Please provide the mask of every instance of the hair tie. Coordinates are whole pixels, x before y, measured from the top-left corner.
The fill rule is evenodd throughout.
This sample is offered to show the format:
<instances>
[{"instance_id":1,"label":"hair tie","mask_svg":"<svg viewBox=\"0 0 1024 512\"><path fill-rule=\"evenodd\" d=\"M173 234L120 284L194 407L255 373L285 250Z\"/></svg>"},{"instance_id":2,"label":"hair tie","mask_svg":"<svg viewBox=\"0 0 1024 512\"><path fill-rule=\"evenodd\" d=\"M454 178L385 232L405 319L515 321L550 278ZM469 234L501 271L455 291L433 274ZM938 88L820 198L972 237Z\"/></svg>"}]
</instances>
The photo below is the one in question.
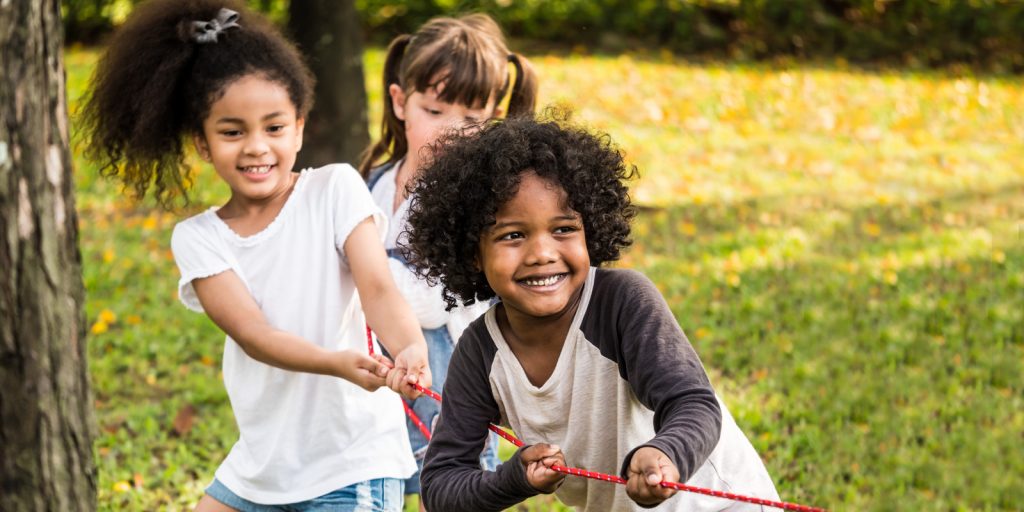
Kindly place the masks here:
<instances>
[{"instance_id":1,"label":"hair tie","mask_svg":"<svg viewBox=\"0 0 1024 512\"><path fill-rule=\"evenodd\" d=\"M193 21L191 39L195 42L200 44L213 43L217 42L219 34L229 28L236 27L240 27L237 22L239 15L237 12L226 8L221 8L214 19L207 21Z\"/></svg>"}]
</instances>

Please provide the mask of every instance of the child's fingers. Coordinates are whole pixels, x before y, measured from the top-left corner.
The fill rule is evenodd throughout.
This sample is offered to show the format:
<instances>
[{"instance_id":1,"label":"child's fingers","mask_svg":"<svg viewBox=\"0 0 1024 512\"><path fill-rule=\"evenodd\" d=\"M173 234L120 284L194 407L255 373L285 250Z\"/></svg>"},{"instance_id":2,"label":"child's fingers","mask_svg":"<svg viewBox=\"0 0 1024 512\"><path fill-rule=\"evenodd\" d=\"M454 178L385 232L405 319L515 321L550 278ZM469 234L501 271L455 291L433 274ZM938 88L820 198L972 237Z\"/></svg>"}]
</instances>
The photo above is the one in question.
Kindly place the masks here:
<instances>
[{"instance_id":1,"label":"child's fingers","mask_svg":"<svg viewBox=\"0 0 1024 512\"><path fill-rule=\"evenodd\" d=\"M524 449L519 453L523 464L528 466L530 463L540 461L549 457L555 457L561 453L560 446L544 443L541 443L532 445Z\"/></svg>"},{"instance_id":2,"label":"child's fingers","mask_svg":"<svg viewBox=\"0 0 1024 512\"><path fill-rule=\"evenodd\" d=\"M359 354L356 363L356 371L352 381L364 389L369 391L373 391L386 384L386 377L390 370L389 366L375 358Z\"/></svg>"},{"instance_id":3,"label":"child's fingers","mask_svg":"<svg viewBox=\"0 0 1024 512\"><path fill-rule=\"evenodd\" d=\"M389 369L395 368L394 362L390 359L382 354L375 353L371 355L373 358L383 365L384 365Z\"/></svg>"},{"instance_id":4,"label":"child's fingers","mask_svg":"<svg viewBox=\"0 0 1024 512\"><path fill-rule=\"evenodd\" d=\"M401 367L397 367L390 370L387 376L387 386L394 391L400 394L404 397L410 400L414 400L420 396L421 392L411 384L417 381L414 375L410 381L410 376L407 370Z\"/></svg>"},{"instance_id":5,"label":"child's fingers","mask_svg":"<svg viewBox=\"0 0 1024 512\"><path fill-rule=\"evenodd\" d=\"M560 457L547 457L541 460L541 464L547 468L551 468L555 465L560 465L565 466L564 458Z\"/></svg>"},{"instance_id":6,"label":"child's fingers","mask_svg":"<svg viewBox=\"0 0 1024 512\"><path fill-rule=\"evenodd\" d=\"M414 400L420 397L422 394L418 389L410 384L406 383L402 388L400 393L406 398L410 400Z\"/></svg>"},{"instance_id":7,"label":"child's fingers","mask_svg":"<svg viewBox=\"0 0 1024 512\"><path fill-rule=\"evenodd\" d=\"M664 481L677 481L679 477L678 471L668 458L659 450L645 446L635 453L628 469L627 494L637 503L643 505L655 505L675 494L676 490L659 485Z\"/></svg>"},{"instance_id":8,"label":"child's fingers","mask_svg":"<svg viewBox=\"0 0 1024 512\"><path fill-rule=\"evenodd\" d=\"M662 475L657 472L639 472L631 471L627 483L627 492L637 503L644 504L650 504L653 497L654 499L654 490L659 488L659 485L662 480Z\"/></svg>"},{"instance_id":9,"label":"child's fingers","mask_svg":"<svg viewBox=\"0 0 1024 512\"><path fill-rule=\"evenodd\" d=\"M367 376L362 384L363 388L369 391L374 391L386 384L386 380L384 376L388 370L384 367L381 367L377 374L368 372Z\"/></svg>"},{"instance_id":10,"label":"child's fingers","mask_svg":"<svg viewBox=\"0 0 1024 512\"><path fill-rule=\"evenodd\" d=\"M406 375L406 369L399 367L394 367L387 375L387 386L394 391L400 393L404 392L404 379Z\"/></svg>"},{"instance_id":11,"label":"child's fingers","mask_svg":"<svg viewBox=\"0 0 1024 512\"><path fill-rule=\"evenodd\" d=\"M429 366L429 360L427 352L424 347L414 345L407 348L395 356L395 367L403 369L407 384L417 383L424 387L430 387L432 381Z\"/></svg>"},{"instance_id":12,"label":"child's fingers","mask_svg":"<svg viewBox=\"0 0 1024 512\"><path fill-rule=\"evenodd\" d=\"M544 466L540 461L535 461L528 464L526 468L527 479L531 486L543 493L550 493L555 491L559 487L565 476Z\"/></svg>"},{"instance_id":13,"label":"child's fingers","mask_svg":"<svg viewBox=\"0 0 1024 512\"><path fill-rule=\"evenodd\" d=\"M429 388L432 382L430 371L419 371L409 370L406 375L405 380L410 390L415 390L417 383L420 387ZM419 396L419 392L416 390L417 396Z\"/></svg>"},{"instance_id":14,"label":"child's fingers","mask_svg":"<svg viewBox=\"0 0 1024 512\"><path fill-rule=\"evenodd\" d=\"M388 365L377 358L363 355L361 355L357 361L357 368L364 370L372 375L382 377L386 376L390 369Z\"/></svg>"}]
</instances>

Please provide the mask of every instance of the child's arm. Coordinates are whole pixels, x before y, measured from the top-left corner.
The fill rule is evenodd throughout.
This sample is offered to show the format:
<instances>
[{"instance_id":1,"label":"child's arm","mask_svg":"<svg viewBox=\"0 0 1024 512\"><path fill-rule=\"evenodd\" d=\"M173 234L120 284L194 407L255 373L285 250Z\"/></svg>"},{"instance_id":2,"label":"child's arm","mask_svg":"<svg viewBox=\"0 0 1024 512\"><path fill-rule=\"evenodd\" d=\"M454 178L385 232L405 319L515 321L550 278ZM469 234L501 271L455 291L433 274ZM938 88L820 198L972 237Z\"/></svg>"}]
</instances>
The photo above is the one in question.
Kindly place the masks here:
<instances>
[{"instance_id":1,"label":"child's arm","mask_svg":"<svg viewBox=\"0 0 1024 512\"><path fill-rule=\"evenodd\" d=\"M372 218L368 217L355 227L348 236L344 244L344 249L369 324L393 356L395 367L387 376L388 386L410 398L415 398L420 394L409 383L416 382L425 387L429 387L431 379L427 356L427 347L418 322L397 288L391 275L385 252Z\"/></svg>"},{"instance_id":2,"label":"child's arm","mask_svg":"<svg viewBox=\"0 0 1024 512\"><path fill-rule=\"evenodd\" d=\"M558 483L549 479L550 464L561 460L556 447L538 445L522 448L493 472L480 469L479 457L489 435L488 424L499 421L500 413L487 379L496 349L490 341L481 339L472 326L461 337L450 362L444 389L441 413L428 446L420 479L423 503L427 510L459 512L501 511L542 492L531 484L531 471L537 484L545 486L543 492L551 492Z\"/></svg>"},{"instance_id":3,"label":"child's arm","mask_svg":"<svg viewBox=\"0 0 1024 512\"><path fill-rule=\"evenodd\" d=\"M383 386L391 364L383 357L374 358L354 351L330 351L293 334L277 329L270 325L240 278L232 271L225 271L212 276L193 280L194 291L207 315L251 357L266 364L287 370L335 376L348 380L367 390L371 391Z\"/></svg>"},{"instance_id":4,"label":"child's arm","mask_svg":"<svg viewBox=\"0 0 1024 512\"><path fill-rule=\"evenodd\" d=\"M635 449L624 458L620 472L625 479L646 478L650 473L652 453L644 448L652 448L664 455L678 473L672 476L685 483L703 463L718 443L722 420L721 409L699 358L679 326L663 297L651 281L638 272L621 270L606 275L606 288L599 292L611 297L605 317L616 324L608 327L619 334L619 346L602 348L602 352L619 354L620 370L641 403L654 411L655 437ZM641 473L631 473L632 459L642 451L644 460L638 461L638 468L647 468ZM646 500L668 495L645 492L630 496ZM641 489L641 485L634 481L631 487Z\"/></svg>"}]
</instances>

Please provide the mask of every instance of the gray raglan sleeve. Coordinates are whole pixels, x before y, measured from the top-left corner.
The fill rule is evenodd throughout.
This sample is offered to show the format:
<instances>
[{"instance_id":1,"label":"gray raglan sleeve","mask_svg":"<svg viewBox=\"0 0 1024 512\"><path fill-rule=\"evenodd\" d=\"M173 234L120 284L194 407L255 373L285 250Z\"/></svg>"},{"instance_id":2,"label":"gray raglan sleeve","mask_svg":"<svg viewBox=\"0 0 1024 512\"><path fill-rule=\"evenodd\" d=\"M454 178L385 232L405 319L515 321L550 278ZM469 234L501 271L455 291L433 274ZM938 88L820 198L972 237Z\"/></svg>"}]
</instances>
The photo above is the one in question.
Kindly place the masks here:
<instances>
[{"instance_id":1,"label":"gray raglan sleeve","mask_svg":"<svg viewBox=\"0 0 1024 512\"><path fill-rule=\"evenodd\" d=\"M641 273L627 270L612 271L608 285L614 289L604 291L604 296L611 297L608 318L613 318L615 335L606 337L618 346L602 347L602 352L614 349L621 377L627 381L640 402L654 412L655 437L630 451L623 460L620 472L625 478L633 453L642 446L653 446L668 455L678 468L682 482L687 481L709 456L717 444L721 432L722 416L720 406L700 359L689 342L661 294L651 281Z\"/></svg>"},{"instance_id":2,"label":"gray raglan sleeve","mask_svg":"<svg viewBox=\"0 0 1024 512\"><path fill-rule=\"evenodd\" d=\"M500 421L500 411L492 395L488 377L496 352L481 319L474 322L466 331L457 345L450 363L444 388L441 412L426 453L421 476L421 495L426 509L431 511L472 512L503 510L539 493L527 482L525 470L519 458L520 451L492 472L480 469L479 459L489 433L488 424Z\"/></svg>"}]
</instances>

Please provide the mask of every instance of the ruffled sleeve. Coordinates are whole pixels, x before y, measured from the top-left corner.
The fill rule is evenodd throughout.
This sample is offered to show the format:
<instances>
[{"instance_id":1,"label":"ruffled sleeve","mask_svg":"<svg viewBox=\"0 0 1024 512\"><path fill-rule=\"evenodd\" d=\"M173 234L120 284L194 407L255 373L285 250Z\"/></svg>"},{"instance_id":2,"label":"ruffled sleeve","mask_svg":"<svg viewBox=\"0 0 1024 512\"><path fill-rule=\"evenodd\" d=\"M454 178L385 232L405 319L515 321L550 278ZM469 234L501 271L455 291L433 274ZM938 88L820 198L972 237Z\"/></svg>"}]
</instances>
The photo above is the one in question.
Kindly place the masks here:
<instances>
[{"instance_id":1,"label":"ruffled sleeve","mask_svg":"<svg viewBox=\"0 0 1024 512\"><path fill-rule=\"evenodd\" d=\"M372 217L382 242L387 232L387 220L375 203L366 185L356 170L347 164L338 164L333 167L329 184L331 188L331 201L334 214L334 239L336 247L343 259L347 263L344 251L344 246L349 236L356 226L368 217Z\"/></svg>"},{"instance_id":2,"label":"ruffled sleeve","mask_svg":"<svg viewBox=\"0 0 1024 512\"><path fill-rule=\"evenodd\" d=\"M192 284L194 280L212 276L231 269L231 266L223 248L218 250L218 240L213 230L204 230L198 225L200 217L194 217L175 226L171 240L172 251L181 276L178 285L178 295L180 300L188 309L198 312L204 312Z\"/></svg>"}]
</instances>

